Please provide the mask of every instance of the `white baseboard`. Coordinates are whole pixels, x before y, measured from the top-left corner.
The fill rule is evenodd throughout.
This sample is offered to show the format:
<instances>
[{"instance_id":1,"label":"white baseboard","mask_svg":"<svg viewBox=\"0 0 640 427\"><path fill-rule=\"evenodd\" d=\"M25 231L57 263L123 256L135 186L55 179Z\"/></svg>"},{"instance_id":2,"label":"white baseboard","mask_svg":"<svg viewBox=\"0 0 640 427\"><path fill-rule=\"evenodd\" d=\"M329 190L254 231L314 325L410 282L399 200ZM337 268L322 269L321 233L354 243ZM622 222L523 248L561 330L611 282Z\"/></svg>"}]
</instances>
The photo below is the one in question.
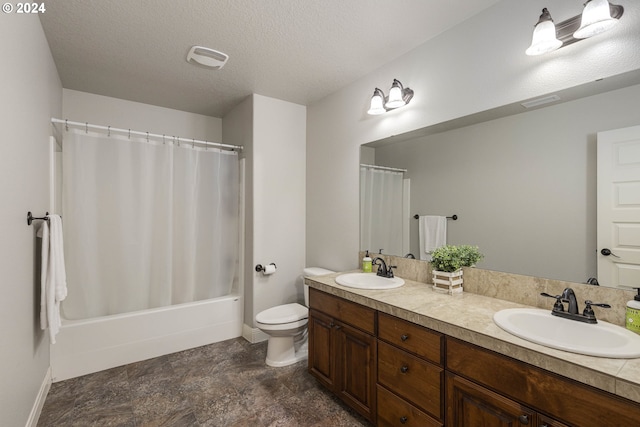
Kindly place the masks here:
<instances>
[{"instance_id":1,"label":"white baseboard","mask_svg":"<svg viewBox=\"0 0 640 427\"><path fill-rule=\"evenodd\" d=\"M52 383L51 374L51 370L50 366L47 370L38 394L31 411L28 419L26 423L26 427L36 427L43 407L48 393L50 389Z\"/></svg>"},{"instance_id":2,"label":"white baseboard","mask_svg":"<svg viewBox=\"0 0 640 427\"><path fill-rule=\"evenodd\" d=\"M247 325L248 324L243 324L242 335L245 339L251 343L255 343L262 342L268 340L268 335L262 331L258 328L253 328Z\"/></svg>"}]
</instances>

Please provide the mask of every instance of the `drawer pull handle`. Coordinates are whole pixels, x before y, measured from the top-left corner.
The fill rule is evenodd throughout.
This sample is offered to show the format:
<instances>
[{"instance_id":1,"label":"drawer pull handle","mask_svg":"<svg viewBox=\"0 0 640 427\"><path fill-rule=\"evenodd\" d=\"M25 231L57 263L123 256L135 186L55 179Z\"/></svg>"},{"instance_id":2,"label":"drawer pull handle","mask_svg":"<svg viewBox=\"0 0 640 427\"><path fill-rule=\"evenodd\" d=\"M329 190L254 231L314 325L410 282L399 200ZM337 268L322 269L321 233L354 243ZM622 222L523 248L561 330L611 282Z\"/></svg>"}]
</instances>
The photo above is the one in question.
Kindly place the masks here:
<instances>
[{"instance_id":1,"label":"drawer pull handle","mask_svg":"<svg viewBox=\"0 0 640 427\"><path fill-rule=\"evenodd\" d=\"M410 337L406 334L403 334L401 337L401 341L403 341L403 342L407 340Z\"/></svg>"},{"instance_id":2,"label":"drawer pull handle","mask_svg":"<svg viewBox=\"0 0 640 427\"><path fill-rule=\"evenodd\" d=\"M343 327L341 325L337 325L336 328L336 330L339 330Z\"/></svg>"},{"instance_id":3,"label":"drawer pull handle","mask_svg":"<svg viewBox=\"0 0 640 427\"><path fill-rule=\"evenodd\" d=\"M330 322L329 326L331 327L329 328L333 328L335 325L335 323L334 322Z\"/></svg>"},{"instance_id":4,"label":"drawer pull handle","mask_svg":"<svg viewBox=\"0 0 640 427\"><path fill-rule=\"evenodd\" d=\"M530 424L529 423L529 420L528 415L524 414L520 416L519 415L519 420L521 424L526 425Z\"/></svg>"},{"instance_id":5,"label":"drawer pull handle","mask_svg":"<svg viewBox=\"0 0 640 427\"><path fill-rule=\"evenodd\" d=\"M409 419L405 416L402 416L400 419L401 424L406 424L408 420Z\"/></svg>"},{"instance_id":6,"label":"drawer pull handle","mask_svg":"<svg viewBox=\"0 0 640 427\"><path fill-rule=\"evenodd\" d=\"M408 372L409 368L408 366L404 365L400 368L401 373L403 373L404 374Z\"/></svg>"}]
</instances>

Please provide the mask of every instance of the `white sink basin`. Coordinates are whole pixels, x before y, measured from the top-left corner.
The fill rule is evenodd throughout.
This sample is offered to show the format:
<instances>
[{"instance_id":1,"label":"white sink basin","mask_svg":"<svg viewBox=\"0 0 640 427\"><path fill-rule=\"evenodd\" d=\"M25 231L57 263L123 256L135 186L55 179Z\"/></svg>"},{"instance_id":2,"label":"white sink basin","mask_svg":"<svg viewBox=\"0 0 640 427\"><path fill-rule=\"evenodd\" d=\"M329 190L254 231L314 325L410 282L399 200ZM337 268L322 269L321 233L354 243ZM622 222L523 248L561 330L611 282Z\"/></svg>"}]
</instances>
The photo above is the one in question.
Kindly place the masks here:
<instances>
[{"instance_id":1,"label":"white sink basin","mask_svg":"<svg viewBox=\"0 0 640 427\"><path fill-rule=\"evenodd\" d=\"M364 289L391 289L403 286L405 283L403 279L397 277L389 278L378 276L374 273L348 273L337 276L335 280L340 285L353 288Z\"/></svg>"},{"instance_id":2,"label":"white sink basin","mask_svg":"<svg viewBox=\"0 0 640 427\"><path fill-rule=\"evenodd\" d=\"M517 308L501 310L494 315L494 322L501 328L510 333L526 340L550 347L570 352L599 357L616 358L635 358L640 357L640 336L624 328L599 320L597 324L589 324L553 316L550 310Z\"/></svg>"}]
</instances>

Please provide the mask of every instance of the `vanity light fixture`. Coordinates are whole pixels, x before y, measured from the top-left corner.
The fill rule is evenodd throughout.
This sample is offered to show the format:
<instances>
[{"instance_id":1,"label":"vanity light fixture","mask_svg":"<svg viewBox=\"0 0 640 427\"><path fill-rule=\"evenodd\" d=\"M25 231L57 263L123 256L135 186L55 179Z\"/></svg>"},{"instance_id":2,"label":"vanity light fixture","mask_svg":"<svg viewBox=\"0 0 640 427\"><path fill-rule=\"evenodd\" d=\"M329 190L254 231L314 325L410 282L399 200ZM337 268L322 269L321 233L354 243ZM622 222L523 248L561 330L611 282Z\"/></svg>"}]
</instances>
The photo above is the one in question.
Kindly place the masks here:
<instances>
[{"instance_id":1,"label":"vanity light fixture","mask_svg":"<svg viewBox=\"0 0 640 427\"><path fill-rule=\"evenodd\" d=\"M370 104L370 109L366 112L371 115L377 115L382 114L388 111L402 107L409 103L415 92L409 88L404 88L400 80L394 79L388 97L386 97L381 89L375 88Z\"/></svg>"},{"instance_id":2,"label":"vanity light fixture","mask_svg":"<svg viewBox=\"0 0 640 427\"><path fill-rule=\"evenodd\" d=\"M624 7L612 4L607 0L588 0L584 5L583 13L561 22L555 25L547 8L544 8L534 29L531 46L526 50L526 54L531 56L543 54L571 44L606 31L613 27L624 13Z\"/></svg>"}]
</instances>

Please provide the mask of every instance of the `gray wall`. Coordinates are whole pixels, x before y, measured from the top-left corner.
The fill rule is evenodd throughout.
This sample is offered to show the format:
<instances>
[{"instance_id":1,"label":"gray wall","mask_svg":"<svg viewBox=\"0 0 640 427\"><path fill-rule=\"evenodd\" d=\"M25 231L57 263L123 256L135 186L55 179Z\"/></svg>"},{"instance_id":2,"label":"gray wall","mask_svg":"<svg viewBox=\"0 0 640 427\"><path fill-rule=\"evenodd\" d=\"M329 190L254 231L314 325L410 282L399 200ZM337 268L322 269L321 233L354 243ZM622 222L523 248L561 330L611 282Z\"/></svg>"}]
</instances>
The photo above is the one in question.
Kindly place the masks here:
<instances>
[{"instance_id":1,"label":"gray wall","mask_svg":"<svg viewBox=\"0 0 640 427\"><path fill-rule=\"evenodd\" d=\"M245 305L244 322L247 328L253 328L255 315L262 310L285 303L301 302L303 298L301 277L305 263L305 160L306 110L304 106L259 95L254 93L223 118L223 137L225 143L244 145L243 155L246 159L246 177L245 262ZM273 262L279 267L274 275L266 276L253 270L256 264L268 264Z\"/></svg>"},{"instance_id":2,"label":"gray wall","mask_svg":"<svg viewBox=\"0 0 640 427\"><path fill-rule=\"evenodd\" d=\"M46 384L49 364L49 338L39 327L39 278L36 273L36 253L40 248L36 246L35 227L26 225L26 213L30 210L36 215L43 215L49 208L49 137L52 133L50 117L60 115L62 90L60 81L37 15L2 14L0 16L0 51L2 55L0 75L0 198L0 284L2 295L0 303L0 423L4 426L24 426L27 422L42 385Z\"/></svg>"},{"instance_id":3,"label":"gray wall","mask_svg":"<svg viewBox=\"0 0 640 427\"><path fill-rule=\"evenodd\" d=\"M253 259L253 211L253 166L254 162L253 147L253 97L249 96L237 106L222 119L223 127L223 140L225 144L240 145L244 147L240 155L245 161L245 193L244 252L244 324L253 325L254 302L252 297L254 292L253 281L249 279L255 272L251 263Z\"/></svg>"},{"instance_id":4,"label":"gray wall","mask_svg":"<svg viewBox=\"0 0 640 427\"><path fill-rule=\"evenodd\" d=\"M596 132L640 124L640 85L619 90L413 140L376 148L376 160L380 165L408 168L407 177L411 178L411 214L458 215L459 221L448 221L448 243L479 245L486 258L478 267L577 282L597 276L596 248ZM411 219L411 252L418 254L418 222Z\"/></svg>"}]
</instances>

